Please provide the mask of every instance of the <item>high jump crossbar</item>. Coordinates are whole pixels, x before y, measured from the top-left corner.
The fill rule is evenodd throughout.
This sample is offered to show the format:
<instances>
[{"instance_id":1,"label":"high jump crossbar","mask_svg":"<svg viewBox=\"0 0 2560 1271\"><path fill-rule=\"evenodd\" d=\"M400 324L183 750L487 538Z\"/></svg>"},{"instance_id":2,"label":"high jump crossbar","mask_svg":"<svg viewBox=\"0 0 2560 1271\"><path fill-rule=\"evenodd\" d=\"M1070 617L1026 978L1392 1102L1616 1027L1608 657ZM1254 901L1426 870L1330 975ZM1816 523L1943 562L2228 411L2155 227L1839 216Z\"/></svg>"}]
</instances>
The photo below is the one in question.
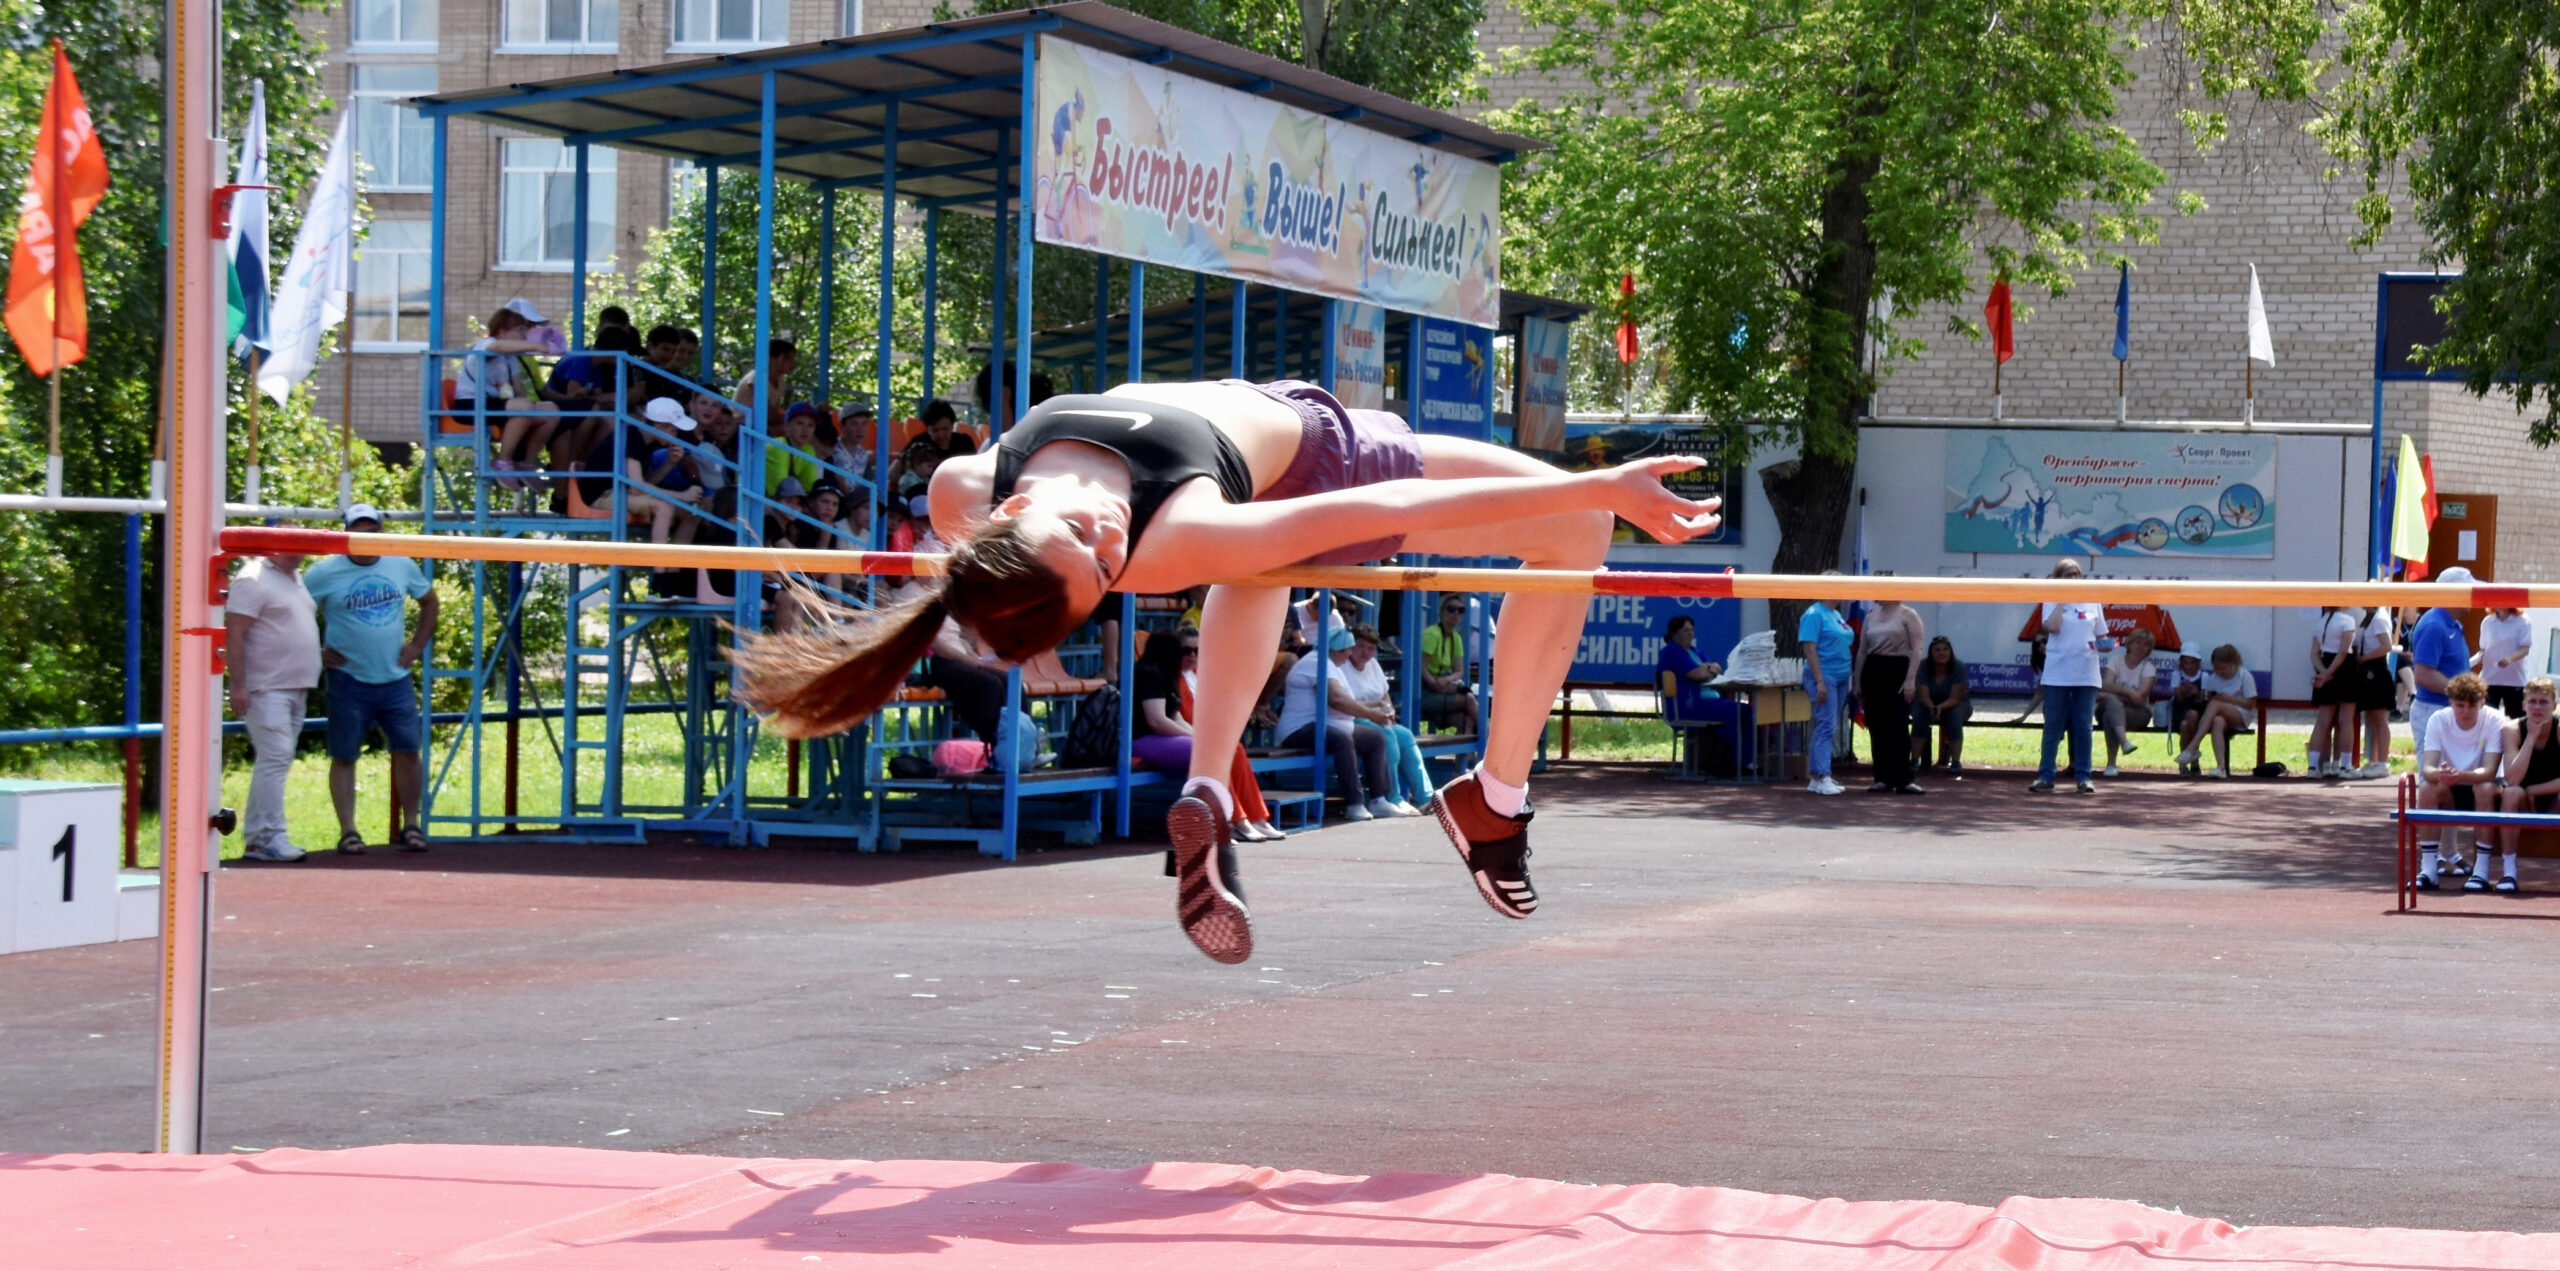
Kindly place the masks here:
<instances>
[{"instance_id":1,"label":"high jump crossbar","mask_svg":"<svg viewBox=\"0 0 2560 1271\"><path fill-rule=\"evenodd\" d=\"M1931 602L2086 602L2267 607L2353 604L2486 609L2560 604L2560 585L2470 584L2334 581L1969 578L1889 575L1801 575L1416 567L1294 566L1225 582L1238 586L1491 592L1537 594ZM403 534L369 534L271 527L228 527L221 534L224 553L341 554L451 560L937 577L948 557L935 554Z\"/></svg>"}]
</instances>

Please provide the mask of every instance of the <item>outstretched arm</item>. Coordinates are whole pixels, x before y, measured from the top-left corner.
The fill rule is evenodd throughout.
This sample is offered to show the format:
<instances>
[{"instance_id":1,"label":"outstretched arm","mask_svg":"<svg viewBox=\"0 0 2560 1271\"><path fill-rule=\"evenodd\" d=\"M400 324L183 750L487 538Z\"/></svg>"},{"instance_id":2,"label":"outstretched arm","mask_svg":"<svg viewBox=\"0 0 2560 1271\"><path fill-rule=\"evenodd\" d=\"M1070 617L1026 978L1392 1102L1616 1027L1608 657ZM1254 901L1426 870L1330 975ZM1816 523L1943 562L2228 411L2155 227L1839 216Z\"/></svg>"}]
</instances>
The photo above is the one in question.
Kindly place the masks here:
<instances>
[{"instance_id":1,"label":"outstretched arm","mask_svg":"<svg viewBox=\"0 0 2560 1271\"><path fill-rule=\"evenodd\" d=\"M1289 565L1333 549L1382 538L1582 512L1606 511L1627 519L1662 542L1677 543L1713 531L1719 522L1717 499L1689 500L1662 486L1664 476L1704 466L1694 458L1662 457L1604 470L1513 478L1407 479L1291 499L1230 505L1205 481L1188 483L1166 502L1153 528L1117 584L1120 589L1151 593L1179 590L1209 577L1233 578Z\"/></svg>"}]
</instances>

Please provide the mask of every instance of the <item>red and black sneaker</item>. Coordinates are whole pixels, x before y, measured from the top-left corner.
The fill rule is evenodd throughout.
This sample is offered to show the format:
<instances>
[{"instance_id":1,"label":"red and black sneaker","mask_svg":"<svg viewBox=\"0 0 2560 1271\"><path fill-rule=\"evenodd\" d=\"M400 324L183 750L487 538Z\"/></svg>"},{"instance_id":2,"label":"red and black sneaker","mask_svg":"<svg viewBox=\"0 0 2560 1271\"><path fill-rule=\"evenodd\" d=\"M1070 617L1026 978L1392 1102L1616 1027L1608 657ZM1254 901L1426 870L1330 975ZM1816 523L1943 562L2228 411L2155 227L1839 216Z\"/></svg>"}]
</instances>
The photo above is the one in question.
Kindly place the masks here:
<instances>
[{"instance_id":1,"label":"red and black sneaker","mask_svg":"<svg viewBox=\"0 0 2560 1271\"><path fill-rule=\"evenodd\" d=\"M1209 798L1188 788L1167 810L1167 829L1173 845L1179 920L1187 936L1207 957L1224 964L1242 963L1252 955L1253 940L1226 818Z\"/></svg>"},{"instance_id":2,"label":"red and black sneaker","mask_svg":"<svg viewBox=\"0 0 2560 1271\"><path fill-rule=\"evenodd\" d=\"M1525 808L1516 818L1494 813L1486 803L1476 773L1470 771L1440 789L1432 810L1451 843L1469 869L1479 893L1496 912L1515 919L1529 917L1538 903L1526 864L1530 851L1525 830L1534 813Z\"/></svg>"}]
</instances>

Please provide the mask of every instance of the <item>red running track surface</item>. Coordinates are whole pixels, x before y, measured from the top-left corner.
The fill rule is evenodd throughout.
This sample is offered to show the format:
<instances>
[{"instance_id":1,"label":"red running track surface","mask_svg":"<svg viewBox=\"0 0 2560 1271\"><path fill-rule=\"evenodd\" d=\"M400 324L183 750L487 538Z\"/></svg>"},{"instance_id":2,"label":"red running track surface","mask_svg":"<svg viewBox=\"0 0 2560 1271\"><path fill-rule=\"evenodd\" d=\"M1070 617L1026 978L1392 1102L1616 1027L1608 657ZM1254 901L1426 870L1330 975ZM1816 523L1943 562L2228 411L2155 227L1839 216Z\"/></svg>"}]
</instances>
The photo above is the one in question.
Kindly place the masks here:
<instances>
[{"instance_id":1,"label":"red running track surface","mask_svg":"<svg viewBox=\"0 0 2560 1271\"><path fill-rule=\"evenodd\" d=\"M1224 1165L1160 1164L1134 1169L931 1161L747 1160L571 1148L393 1145L329 1152L280 1149L249 1156L0 1155L0 1263L24 1269L243 1271L361 1268L801 1268L835 1266L1137 1271L1144 1268L1457 1268L1496 1271L1573 1267L1851 1268L1855 1271L2259 1267L2560 1268L2560 1235L2230 1226L2117 1201L2012 1199L1994 1208L1943 1202L1827 1202L1715 1188L1584 1186L1509 1177L1394 1174L1355 1178Z\"/></svg>"}]
</instances>

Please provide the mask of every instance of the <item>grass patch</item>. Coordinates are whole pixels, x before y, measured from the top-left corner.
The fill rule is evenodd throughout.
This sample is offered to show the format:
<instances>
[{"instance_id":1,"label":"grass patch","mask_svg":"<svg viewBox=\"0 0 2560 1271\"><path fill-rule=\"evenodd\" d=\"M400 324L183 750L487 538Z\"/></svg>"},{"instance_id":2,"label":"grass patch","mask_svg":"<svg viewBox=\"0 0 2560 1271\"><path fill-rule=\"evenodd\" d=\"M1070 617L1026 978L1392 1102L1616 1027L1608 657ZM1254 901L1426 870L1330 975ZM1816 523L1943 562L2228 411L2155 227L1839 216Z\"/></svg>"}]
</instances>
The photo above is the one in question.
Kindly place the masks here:
<instances>
[{"instance_id":1,"label":"grass patch","mask_svg":"<svg viewBox=\"0 0 2560 1271\"><path fill-rule=\"evenodd\" d=\"M1574 722L1572 755L1575 760L1671 762L1671 731L1659 719L1577 717ZM1976 728L1965 731L1963 760L1968 767L2035 769L2041 760L2041 730L2037 728ZM2130 735L2137 751L2118 760L2125 771L2175 773L2176 744L2172 736L2155 730ZM2286 764L2289 771L2299 773L2307 768L2308 725L2269 727L2267 759ZM2393 727L2391 756L2395 773L2415 770L2415 754L2404 725ZM2232 739L2234 772L2255 762L2256 737L2246 736ZM1561 754L1561 721L1548 722L1547 753L1551 760ZM2103 735L2092 735L2092 766L2103 766L2105 756ZM1855 746L1862 761L1869 756L1865 732L1860 728ZM2203 757L2210 763L2209 742Z\"/></svg>"}]
</instances>

